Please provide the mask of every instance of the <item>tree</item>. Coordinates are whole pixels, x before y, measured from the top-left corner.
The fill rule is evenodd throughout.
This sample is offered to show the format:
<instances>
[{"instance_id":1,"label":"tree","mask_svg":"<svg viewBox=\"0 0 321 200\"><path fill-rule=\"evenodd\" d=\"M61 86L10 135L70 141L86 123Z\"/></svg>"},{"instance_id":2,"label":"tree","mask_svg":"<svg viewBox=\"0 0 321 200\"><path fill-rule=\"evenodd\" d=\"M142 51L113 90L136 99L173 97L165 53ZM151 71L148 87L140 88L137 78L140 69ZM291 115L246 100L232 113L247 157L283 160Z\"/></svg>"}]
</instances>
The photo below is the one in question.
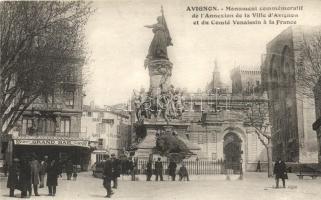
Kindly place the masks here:
<instances>
[{"instance_id":1,"label":"tree","mask_svg":"<svg viewBox=\"0 0 321 200\"><path fill-rule=\"evenodd\" d=\"M245 120L248 125L254 128L254 131L258 138L265 148L267 153L268 165L268 177L271 177L273 174L272 167L273 169L272 156L272 141L271 126L269 122L269 117L268 104L267 100L263 99L257 99L252 101L248 107L248 110L246 116L246 120Z\"/></svg>"},{"instance_id":2,"label":"tree","mask_svg":"<svg viewBox=\"0 0 321 200\"><path fill-rule=\"evenodd\" d=\"M49 96L53 96L54 90L58 84L68 80L72 73L72 67L81 67L84 63L86 59L86 52L84 46L84 31L85 25L92 11L89 3L76 1L58 2L1 2L0 5L0 99L0 133L7 134L15 125L23 113L37 98L43 97L47 100Z\"/></svg>"},{"instance_id":3,"label":"tree","mask_svg":"<svg viewBox=\"0 0 321 200\"><path fill-rule=\"evenodd\" d=\"M304 32L300 46L300 50L298 58L296 61L296 65L298 66L297 74L298 90L303 96L308 97L313 99L314 95L312 90L316 85L321 76L321 32L320 28L314 28Z\"/></svg>"}]
</instances>

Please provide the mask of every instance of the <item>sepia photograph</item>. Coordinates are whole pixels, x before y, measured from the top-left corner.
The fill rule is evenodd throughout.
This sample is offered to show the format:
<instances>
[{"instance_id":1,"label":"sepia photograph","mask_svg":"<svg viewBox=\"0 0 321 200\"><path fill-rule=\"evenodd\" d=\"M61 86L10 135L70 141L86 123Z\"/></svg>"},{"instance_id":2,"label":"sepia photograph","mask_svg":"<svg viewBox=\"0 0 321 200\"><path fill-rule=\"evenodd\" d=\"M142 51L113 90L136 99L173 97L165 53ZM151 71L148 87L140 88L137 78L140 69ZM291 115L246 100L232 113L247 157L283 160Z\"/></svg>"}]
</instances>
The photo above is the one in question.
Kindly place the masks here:
<instances>
[{"instance_id":1,"label":"sepia photograph","mask_svg":"<svg viewBox=\"0 0 321 200\"><path fill-rule=\"evenodd\" d=\"M97 199L160 200L208 200L212 199L245 200L319 200L321 196L321 86L321 0L313 0L96 0L71 1L67 0L33 1L24 0L0 1L0 199L7 200L18 198L37 200L93 200Z\"/></svg>"}]
</instances>

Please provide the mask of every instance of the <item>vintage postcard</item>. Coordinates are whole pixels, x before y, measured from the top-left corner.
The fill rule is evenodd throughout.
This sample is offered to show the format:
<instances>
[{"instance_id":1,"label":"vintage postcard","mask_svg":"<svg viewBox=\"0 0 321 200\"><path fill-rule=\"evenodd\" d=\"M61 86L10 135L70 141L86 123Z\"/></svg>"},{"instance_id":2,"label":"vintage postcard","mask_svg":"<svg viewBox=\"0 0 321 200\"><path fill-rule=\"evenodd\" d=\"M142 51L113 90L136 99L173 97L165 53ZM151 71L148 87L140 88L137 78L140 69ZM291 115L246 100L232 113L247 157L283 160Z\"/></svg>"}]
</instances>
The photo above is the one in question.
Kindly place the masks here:
<instances>
[{"instance_id":1,"label":"vintage postcard","mask_svg":"<svg viewBox=\"0 0 321 200\"><path fill-rule=\"evenodd\" d=\"M0 199L24 198L37 199L149 199L276 199L319 199L321 195L319 188L321 184L321 29L321 0L270 0L102 0L98 1L0 1Z\"/></svg>"}]
</instances>

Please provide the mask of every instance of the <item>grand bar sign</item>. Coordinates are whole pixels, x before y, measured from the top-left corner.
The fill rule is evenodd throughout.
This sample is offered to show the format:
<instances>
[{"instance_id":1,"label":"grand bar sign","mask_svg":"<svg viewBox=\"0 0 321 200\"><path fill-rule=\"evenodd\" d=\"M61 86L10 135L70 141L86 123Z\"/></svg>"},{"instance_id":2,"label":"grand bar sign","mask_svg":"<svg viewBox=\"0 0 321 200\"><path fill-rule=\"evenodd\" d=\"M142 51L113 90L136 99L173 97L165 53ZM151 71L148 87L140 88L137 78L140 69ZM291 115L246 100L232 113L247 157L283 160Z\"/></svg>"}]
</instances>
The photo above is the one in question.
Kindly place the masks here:
<instances>
[{"instance_id":1,"label":"grand bar sign","mask_svg":"<svg viewBox=\"0 0 321 200\"><path fill-rule=\"evenodd\" d=\"M14 144L17 145L45 145L64 146L74 146L85 147L89 148L89 141L87 140L78 140L66 138L15 138L14 140Z\"/></svg>"}]
</instances>

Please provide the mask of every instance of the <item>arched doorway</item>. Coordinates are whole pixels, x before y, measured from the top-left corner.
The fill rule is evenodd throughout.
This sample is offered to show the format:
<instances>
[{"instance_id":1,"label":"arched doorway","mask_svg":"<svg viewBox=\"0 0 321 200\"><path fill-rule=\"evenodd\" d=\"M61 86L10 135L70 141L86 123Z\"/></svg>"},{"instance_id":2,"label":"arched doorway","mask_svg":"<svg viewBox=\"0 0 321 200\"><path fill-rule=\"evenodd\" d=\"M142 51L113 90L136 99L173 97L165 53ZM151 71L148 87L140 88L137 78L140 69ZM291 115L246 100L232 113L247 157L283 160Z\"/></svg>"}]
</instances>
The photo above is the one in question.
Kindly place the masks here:
<instances>
[{"instance_id":1,"label":"arched doorway","mask_svg":"<svg viewBox=\"0 0 321 200\"><path fill-rule=\"evenodd\" d=\"M237 134L236 134L232 132L228 132L224 137L224 146L223 151L226 164L226 168L229 169L239 170L242 151L242 141Z\"/></svg>"}]
</instances>

